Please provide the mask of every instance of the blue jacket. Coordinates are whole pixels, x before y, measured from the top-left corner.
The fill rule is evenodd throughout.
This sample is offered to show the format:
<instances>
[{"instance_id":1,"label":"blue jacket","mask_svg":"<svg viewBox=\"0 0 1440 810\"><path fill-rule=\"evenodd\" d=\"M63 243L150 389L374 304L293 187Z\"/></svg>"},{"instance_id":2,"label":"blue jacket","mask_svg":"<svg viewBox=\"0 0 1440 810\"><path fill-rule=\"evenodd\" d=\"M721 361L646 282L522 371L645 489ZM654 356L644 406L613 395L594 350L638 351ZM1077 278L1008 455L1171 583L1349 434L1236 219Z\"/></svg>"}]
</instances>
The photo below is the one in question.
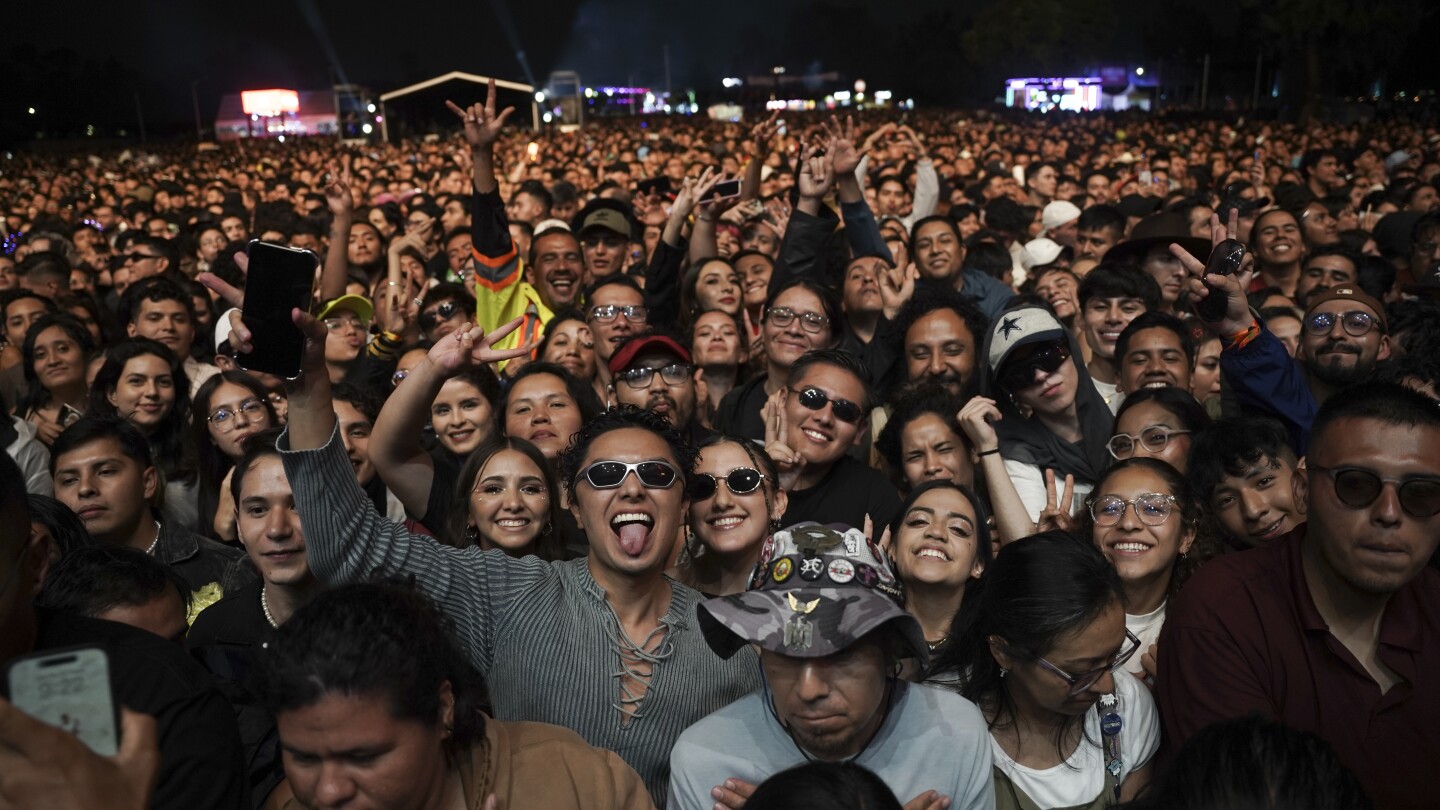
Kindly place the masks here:
<instances>
[{"instance_id":1,"label":"blue jacket","mask_svg":"<svg viewBox=\"0 0 1440 810\"><path fill-rule=\"evenodd\" d=\"M1283 344L1261 323L1260 334L1243 348L1222 350L1220 359L1223 378L1245 409L1260 412L1278 419L1284 424L1289 434L1291 447L1300 457L1306 454L1311 426L1319 406L1308 387L1301 365L1289 356Z\"/></svg>"}]
</instances>

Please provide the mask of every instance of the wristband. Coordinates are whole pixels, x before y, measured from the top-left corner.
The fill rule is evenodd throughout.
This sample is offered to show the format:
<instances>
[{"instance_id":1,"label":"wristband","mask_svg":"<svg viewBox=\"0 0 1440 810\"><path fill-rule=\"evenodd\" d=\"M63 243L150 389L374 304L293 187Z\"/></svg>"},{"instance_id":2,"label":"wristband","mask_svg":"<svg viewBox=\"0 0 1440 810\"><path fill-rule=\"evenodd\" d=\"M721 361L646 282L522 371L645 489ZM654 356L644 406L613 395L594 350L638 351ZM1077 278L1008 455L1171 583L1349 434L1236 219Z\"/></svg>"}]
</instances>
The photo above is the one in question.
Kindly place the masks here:
<instances>
[{"instance_id":1,"label":"wristband","mask_svg":"<svg viewBox=\"0 0 1440 810\"><path fill-rule=\"evenodd\" d=\"M1239 349L1243 348L1255 339L1260 334L1260 328L1257 320L1252 319L1251 323L1243 330L1233 334L1222 337L1222 346L1226 349Z\"/></svg>"},{"instance_id":2,"label":"wristband","mask_svg":"<svg viewBox=\"0 0 1440 810\"><path fill-rule=\"evenodd\" d=\"M977 455L982 458L989 455L1001 453L1000 448L999 447L986 451L980 451Z\"/></svg>"}]
</instances>

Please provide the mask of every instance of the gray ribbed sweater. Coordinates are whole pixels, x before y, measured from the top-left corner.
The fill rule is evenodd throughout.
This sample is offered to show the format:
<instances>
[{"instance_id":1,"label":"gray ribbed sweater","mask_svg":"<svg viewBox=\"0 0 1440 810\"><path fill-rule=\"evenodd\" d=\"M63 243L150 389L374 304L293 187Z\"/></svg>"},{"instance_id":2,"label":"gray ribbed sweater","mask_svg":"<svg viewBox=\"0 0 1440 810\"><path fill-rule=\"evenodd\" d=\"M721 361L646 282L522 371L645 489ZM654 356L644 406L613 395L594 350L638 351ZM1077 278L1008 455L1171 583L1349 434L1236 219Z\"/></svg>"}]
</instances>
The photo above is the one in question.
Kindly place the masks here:
<instances>
[{"instance_id":1,"label":"gray ribbed sweater","mask_svg":"<svg viewBox=\"0 0 1440 810\"><path fill-rule=\"evenodd\" d=\"M486 678L497 719L547 722L573 729L594 746L615 751L639 773L659 808L666 799L671 747L689 725L759 687L758 659L749 648L724 661L705 644L695 617L701 594L672 580L672 598L666 617L673 654L657 664L639 716L625 725L618 709L620 661L610 633L617 620L583 559L551 564L534 557L514 559L497 550L457 549L409 532L378 514L357 484L337 432L322 449L288 452L288 431L281 439L282 457L305 533L309 566L320 581L333 585L357 582L375 574L412 575L455 623L460 644Z\"/></svg>"}]
</instances>

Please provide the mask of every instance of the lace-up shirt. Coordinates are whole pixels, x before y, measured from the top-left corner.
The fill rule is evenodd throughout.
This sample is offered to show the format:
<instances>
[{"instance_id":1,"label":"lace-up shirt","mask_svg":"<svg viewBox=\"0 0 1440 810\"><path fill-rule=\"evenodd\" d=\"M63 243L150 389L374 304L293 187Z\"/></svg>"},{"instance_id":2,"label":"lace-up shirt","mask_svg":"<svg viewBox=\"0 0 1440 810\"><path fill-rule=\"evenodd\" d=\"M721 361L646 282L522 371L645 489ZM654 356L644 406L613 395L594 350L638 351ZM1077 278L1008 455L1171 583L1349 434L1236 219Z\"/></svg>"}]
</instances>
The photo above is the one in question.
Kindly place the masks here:
<instances>
[{"instance_id":1,"label":"lace-up shirt","mask_svg":"<svg viewBox=\"0 0 1440 810\"><path fill-rule=\"evenodd\" d=\"M322 449L289 452L288 433L280 439L283 462L303 525L310 568L321 582L336 586L380 575L410 575L454 622L459 644L486 679L496 719L548 722L573 729L592 745L616 752L641 775L657 806L663 806L667 791L670 750L687 726L760 687L757 656L748 648L722 661L705 643L695 617L701 594L672 580L670 606L661 621L664 637L646 654L654 669L639 701L625 701L623 653L627 652L619 622L584 559L551 563L532 557L514 559L497 550L457 549L409 532L379 515L354 480L353 470L336 433Z\"/></svg>"}]
</instances>

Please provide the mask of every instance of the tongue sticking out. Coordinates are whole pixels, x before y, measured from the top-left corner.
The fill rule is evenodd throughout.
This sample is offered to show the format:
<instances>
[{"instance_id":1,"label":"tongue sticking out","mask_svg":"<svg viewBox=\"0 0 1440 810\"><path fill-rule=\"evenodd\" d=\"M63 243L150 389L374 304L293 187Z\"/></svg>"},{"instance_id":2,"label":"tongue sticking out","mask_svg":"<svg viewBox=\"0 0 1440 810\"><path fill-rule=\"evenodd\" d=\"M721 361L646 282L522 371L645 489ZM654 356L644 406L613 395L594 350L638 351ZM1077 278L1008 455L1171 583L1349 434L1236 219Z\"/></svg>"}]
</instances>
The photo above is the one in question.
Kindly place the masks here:
<instances>
[{"instance_id":1,"label":"tongue sticking out","mask_svg":"<svg viewBox=\"0 0 1440 810\"><path fill-rule=\"evenodd\" d=\"M619 528L618 532L621 546L625 553L631 556L637 556L643 551L648 534L649 528L645 523L627 523Z\"/></svg>"}]
</instances>

